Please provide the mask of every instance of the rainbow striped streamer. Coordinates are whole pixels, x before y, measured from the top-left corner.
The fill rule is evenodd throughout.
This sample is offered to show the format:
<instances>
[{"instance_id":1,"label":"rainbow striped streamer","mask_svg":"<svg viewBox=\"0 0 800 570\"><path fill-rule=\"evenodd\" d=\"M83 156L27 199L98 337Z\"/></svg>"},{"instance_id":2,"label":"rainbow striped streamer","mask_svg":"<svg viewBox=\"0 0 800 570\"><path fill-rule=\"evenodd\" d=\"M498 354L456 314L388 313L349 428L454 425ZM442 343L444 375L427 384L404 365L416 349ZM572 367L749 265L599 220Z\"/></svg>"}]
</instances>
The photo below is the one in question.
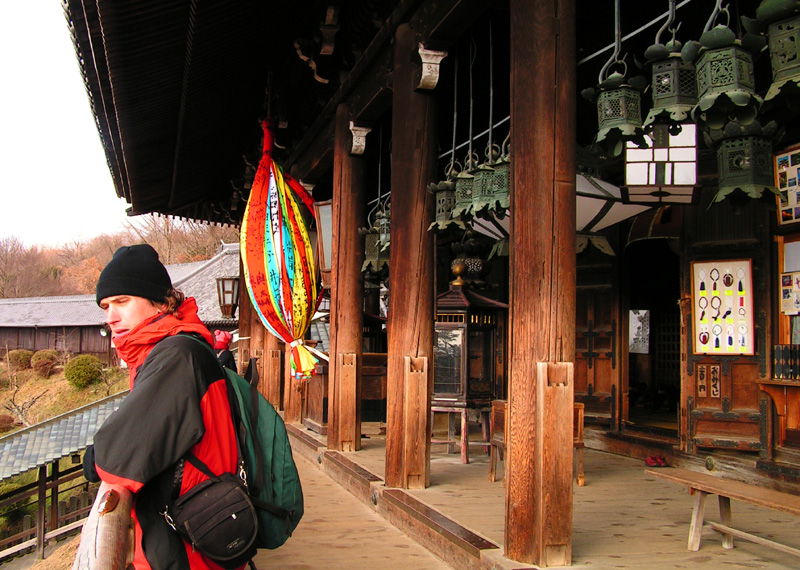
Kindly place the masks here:
<instances>
[{"instance_id":1,"label":"rainbow striped streamer","mask_svg":"<svg viewBox=\"0 0 800 570\"><path fill-rule=\"evenodd\" d=\"M263 153L254 179L242 222L240 236L240 251L244 270L246 287L253 306L267 330L291 346L292 370L296 378L307 381L313 374L318 360L302 342L321 299L321 289L308 228L314 218L313 199L299 183L284 172L271 156L272 140L268 121L263 121L264 140Z\"/></svg>"}]
</instances>

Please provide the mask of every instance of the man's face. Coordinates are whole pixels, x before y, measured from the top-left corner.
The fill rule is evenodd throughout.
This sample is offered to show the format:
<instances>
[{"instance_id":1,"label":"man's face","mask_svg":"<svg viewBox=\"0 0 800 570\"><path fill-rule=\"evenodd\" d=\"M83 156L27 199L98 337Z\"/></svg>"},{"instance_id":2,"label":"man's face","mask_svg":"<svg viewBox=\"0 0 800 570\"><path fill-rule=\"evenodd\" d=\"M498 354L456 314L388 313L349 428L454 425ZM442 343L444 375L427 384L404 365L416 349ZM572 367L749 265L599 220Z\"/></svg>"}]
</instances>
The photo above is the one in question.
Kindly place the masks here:
<instances>
[{"instance_id":1,"label":"man's face","mask_svg":"<svg viewBox=\"0 0 800 570\"><path fill-rule=\"evenodd\" d=\"M153 304L150 300L140 297L128 295L117 295L102 299L99 306L104 310L107 324L112 333L112 339L117 339L123 336L147 318L154 316L160 312L160 308Z\"/></svg>"}]
</instances>

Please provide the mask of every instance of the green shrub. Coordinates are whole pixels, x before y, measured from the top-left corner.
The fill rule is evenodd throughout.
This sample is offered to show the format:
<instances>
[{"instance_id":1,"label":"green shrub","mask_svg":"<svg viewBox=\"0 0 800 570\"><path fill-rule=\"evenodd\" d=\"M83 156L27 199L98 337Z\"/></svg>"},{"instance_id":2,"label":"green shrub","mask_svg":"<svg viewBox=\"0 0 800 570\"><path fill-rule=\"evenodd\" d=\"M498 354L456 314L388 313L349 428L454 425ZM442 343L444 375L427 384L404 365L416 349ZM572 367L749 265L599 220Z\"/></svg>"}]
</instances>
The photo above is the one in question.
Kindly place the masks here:
<instances>
[{"instance_id":1,"label":"green shrub","mask_svg":"<svg viewBox=\"0 0 800 570\"><path fill-rule=\"evenodd\" d=\"M12 370L20 370L29 369L31 366L31 359L33 355L32 351L24 349L9 350L8 356L9 362Z\"/></svg>"},{"instance_id":2,"label":"green shrub","mask_svg":"<svg viewBox=\"0 0 800 570\"><path fill-rule=\"evenodd\" d=\"M97 382L102 378L103 372L102 362L95 355L79 355L68 362L65 367L64 371L66 379L76 388L82 389L89 385Z\"/></svg>"},{"instance_id":3,"label":"green shrub","mask_svg":"<svg viewBox=\"0 0 800 570\"><path fill-rule=\"evenodd\" d=\"M49 377L53 369L58 362L59 358L59 352L53 349L45 349L35 352L31 359L31 366L38 375L43 378Z\"/></svg>"}]
</instances>

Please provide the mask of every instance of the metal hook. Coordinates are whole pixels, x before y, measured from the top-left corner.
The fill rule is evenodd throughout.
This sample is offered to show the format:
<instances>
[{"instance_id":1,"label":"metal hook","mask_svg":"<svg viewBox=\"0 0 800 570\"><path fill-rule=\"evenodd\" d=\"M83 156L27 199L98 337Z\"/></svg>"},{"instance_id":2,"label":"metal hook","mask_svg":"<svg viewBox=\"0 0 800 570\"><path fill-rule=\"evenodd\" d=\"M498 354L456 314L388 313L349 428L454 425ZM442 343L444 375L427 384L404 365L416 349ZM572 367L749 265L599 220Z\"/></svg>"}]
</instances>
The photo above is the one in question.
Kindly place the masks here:
<instances>
[{"instance_id":1,"label":"metal hook","mask_svg":"<svg viewBox=\"0 0 800 570\"><path fill-rule=\"evenodd\" d=\"M673 29L672 26L675 20L676 16L676 0L669 0L669 11L668 18L658 31L656 35L655 43L660 45L661 41L660 40L662 33L668 30L672 32L673 36L673 40L677 28Z\"/></svg>"},{"instance_id":2,"label":"metal hook","mask_svg":"<svg viewBox=\"0 0 800 570\"><path fill-rule=\"evenodd\" d=\"M704 33L710 31L713 26L716 19L721 12L725 12L727 16L728 24L730 23L730 16L727 3L723 9L722 4L722 0L717 0L713 11L704 29Z\"/></svg>"},{"instance_id":3,"label":"metal hook","mask_svg":"<svg viewBox=\"0 0 800 570\"><path fill-rule=\"evenodd\" d=\"M620 20L621 19L620 0L615 0L615 43L614 50L611 56L601 69L599 75L599 83L603 83L606 78L606 73L612 64L617 63L625 63L618 59L621 49L622 38Z\"/></svg>"}]
</instances>

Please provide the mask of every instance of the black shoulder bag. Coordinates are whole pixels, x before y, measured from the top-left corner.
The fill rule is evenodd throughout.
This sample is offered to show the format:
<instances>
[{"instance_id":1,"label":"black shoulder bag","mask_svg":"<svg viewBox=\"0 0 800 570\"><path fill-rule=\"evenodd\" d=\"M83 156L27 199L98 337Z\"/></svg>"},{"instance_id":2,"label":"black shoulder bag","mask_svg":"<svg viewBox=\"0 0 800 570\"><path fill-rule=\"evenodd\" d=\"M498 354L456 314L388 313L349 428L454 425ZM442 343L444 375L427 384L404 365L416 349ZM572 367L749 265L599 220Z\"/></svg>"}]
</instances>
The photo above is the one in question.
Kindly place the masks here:
<instances>
[{"instance_id":1,"label":"black shoulder bag","mask_svg":"<svg viewBox=\"0 0 800 570\"><path fill-rule=\"evenodd\" d=\"M168 524L198 551L224 568L239 568L248 562L257 553L254 543L258 529L257 515L246 490L243 475L228 473L214 475L204 462L189 452L184 458L209 478L175 499L168 504L163 514Z\"/></svg>"}]
</instances>

